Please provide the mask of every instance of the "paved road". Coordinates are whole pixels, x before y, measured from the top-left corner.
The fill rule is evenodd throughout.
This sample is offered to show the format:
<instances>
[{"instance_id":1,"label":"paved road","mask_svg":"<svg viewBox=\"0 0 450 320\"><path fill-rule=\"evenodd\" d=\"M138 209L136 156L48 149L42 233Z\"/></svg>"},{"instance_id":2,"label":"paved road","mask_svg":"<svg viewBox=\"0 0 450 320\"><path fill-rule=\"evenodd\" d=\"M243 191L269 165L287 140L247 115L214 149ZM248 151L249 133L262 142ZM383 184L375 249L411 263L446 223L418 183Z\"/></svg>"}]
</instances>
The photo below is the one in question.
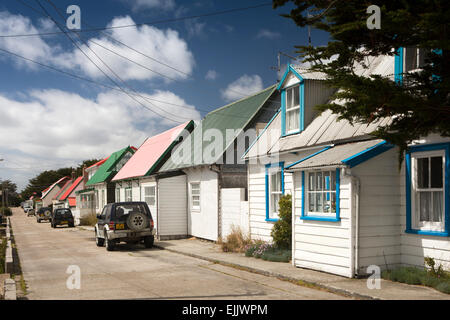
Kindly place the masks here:
<instances>
[{"instance_id":1,"label":"paved road","mask_svg":"<svg viewBox=\"0 0 450 320\"><path fill-rule=\"evenodd\" d=\"M21 209L14 209L14 214L11 218L12 227L21 262L22 270L28 289L27 299L234 299L342 299L342 297L328 292L299 286L273 278L251 273L158 249L146 249L142 246L121 245L116 251L107 252L105 248L96 247L92 232L75 228L60 227L53 230L48 223L37 223L33 217L27 217ZM66 272L70 265L80 266L81 274L81 289L67 289L66 282L69 276Z\"/></svg>"}]
</instances>

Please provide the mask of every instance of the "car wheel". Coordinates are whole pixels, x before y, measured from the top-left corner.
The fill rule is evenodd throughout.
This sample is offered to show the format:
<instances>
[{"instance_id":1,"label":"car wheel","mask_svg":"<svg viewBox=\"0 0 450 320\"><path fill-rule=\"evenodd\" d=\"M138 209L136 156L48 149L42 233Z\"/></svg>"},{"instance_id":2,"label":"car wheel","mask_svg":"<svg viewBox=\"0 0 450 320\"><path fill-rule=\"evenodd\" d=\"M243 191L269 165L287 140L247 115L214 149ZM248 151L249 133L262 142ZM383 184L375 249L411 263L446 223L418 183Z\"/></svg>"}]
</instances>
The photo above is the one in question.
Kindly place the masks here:
<instances>
[{"instance_id":1,"label":"car wheel","mask_svg":"<svg viewBox=\"0 0 450 320\"><path fill-rule=\"evenodd\" d=\"M107 251L113 251L115 248L116 242L113 240L108 239L108 238L106 235L104 240L105 242L105 244Z\"/></svg>"},{"instance_id":2,"label":"car wheel","mask_svg":"<svg viewBox=\"0 0 450 320\"><path fill-rule=\"evenodd\" d=\"M97 230L95 228L95 233L96 245L99 247L105 246L104 245L105 240L103 238L99 238L97 234Z\"/></svg>"},{"instance_id":3,"label":"car wheel","mask_svg":"<svg viewBox=\"0 0 450 320\"><path fill-rule=\"evenodd\" d=\"M74 226L75 228L74 224L75 223L69 223L69 227L73 228Z\"/></svg>"},{"instance_id":4,"label":"car wheel","mask_svg":"<svg viewBox=\"0 0 450 320\"><path fill-rule=\"evenodd\" d=\"M148 236L144 237L144 244L146 248L152 248L154 243L154 236L152 235L153 236Z\"/></svg>"},{"instance_id":5,"label":"car wheel","mask_svg":"<svg viewBox=\"0 0 450 320\"><path fill-rule=\"evenodd\" d=\"M40 223L41 222L40 219L37 219L37 223Z\"/></svg>"}]
</instances>

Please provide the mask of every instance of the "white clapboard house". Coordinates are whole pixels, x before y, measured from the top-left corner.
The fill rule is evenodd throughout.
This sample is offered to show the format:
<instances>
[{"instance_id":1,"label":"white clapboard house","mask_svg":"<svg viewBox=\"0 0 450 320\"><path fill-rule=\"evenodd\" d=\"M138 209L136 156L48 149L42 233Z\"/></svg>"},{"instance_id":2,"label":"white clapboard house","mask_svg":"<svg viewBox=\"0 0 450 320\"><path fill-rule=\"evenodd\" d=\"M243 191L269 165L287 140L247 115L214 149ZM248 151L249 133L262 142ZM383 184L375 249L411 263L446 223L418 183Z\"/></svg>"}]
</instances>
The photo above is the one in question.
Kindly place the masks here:
<instances>
[{"instance_id":1,"label":"white clapboard house","mask_svg":"<svg viewBox=\"0 0 450 320\"><path fill-rule=\"evenodd\" d=\"M376 265L383 269L404 265L411 266L424 266L424 257L431 257L448 269L450 265L450 191L450 139L437 136L426 137L410 145L400 170L398 149L379 139L374 138L370 133L391 121L386 119L370 124L351 124L328 111L317 113L313 106L326 102L332 92L323 85L324 75L290 66L277 88L281 93L281 109L254 142L245 155L248 164L250 231L252 238L271 241L270 232L277 217L278 206L277 202L281 195L291 193L293 198L293 227L292 262L295 266L313 269L350 277L366 274L368 266ZM420 68L421 52L414 48L400 49L397 56L379 56L368 59L368 68L356 67L355 71L362 75L379 74L401 83L402 73Z\"/></svg>"}]
</instances>

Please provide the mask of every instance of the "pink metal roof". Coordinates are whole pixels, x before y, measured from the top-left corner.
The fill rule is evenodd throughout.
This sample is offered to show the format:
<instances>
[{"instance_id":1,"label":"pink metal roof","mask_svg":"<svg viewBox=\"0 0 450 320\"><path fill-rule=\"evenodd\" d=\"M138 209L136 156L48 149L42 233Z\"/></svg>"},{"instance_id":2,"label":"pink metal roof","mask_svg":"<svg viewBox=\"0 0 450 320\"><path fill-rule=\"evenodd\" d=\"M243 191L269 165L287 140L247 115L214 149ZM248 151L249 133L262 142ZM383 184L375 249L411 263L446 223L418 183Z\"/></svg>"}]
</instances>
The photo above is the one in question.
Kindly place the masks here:
<instances>
[{"instance_id":1,"label":"pink metal roof","mask_svg":"<svg viewBox=\"0 0 450 320\"><path fill-rule=\"evenodd\" d=\"M65 200L73 191L80 183L82 181L83 177L81 176L74 180L74 181L72 185L61 195L59 199L61 200Z\"/></svg>"},{"instance_id":2,"label":"pink metal roof","mask_svg":"<svg viewBox=\"0 0 450 320\"><path fill-rule=\"evenodd\" d=\"M114 181L144 176L152 167L164 153L190 122L190 121L185 123L152 137L148 138L139 148L115 176L111 181Z\"/></svg>"}]
</instances>

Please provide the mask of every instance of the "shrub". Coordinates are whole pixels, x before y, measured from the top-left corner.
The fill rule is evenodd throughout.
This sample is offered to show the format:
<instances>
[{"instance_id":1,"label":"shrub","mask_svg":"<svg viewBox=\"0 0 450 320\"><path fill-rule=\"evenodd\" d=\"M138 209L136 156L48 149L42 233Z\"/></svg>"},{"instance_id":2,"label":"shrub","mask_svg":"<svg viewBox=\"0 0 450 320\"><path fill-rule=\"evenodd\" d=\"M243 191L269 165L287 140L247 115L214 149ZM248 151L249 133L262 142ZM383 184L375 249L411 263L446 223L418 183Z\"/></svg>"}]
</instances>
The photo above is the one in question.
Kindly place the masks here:
<instances>
[{"instance_id":1,"label":"shrub","mask_svg":"<svg viewBox=\"0 0 450 320\"><path fill-rule=\"evenodd\" d=\"M241 253L246 251L245 247L252 243L251 242L250 236L244 234L241 228L233 225L231 228L231 232L227 236L225 240L219 240L219 244L220 244L224 252L237 252Z\"/></svg>"},{"instance_id":2,"label":"shrub","mask_svg":"<svg viewBox=\"0 0 450 320\"><path fill-rule=\"evenodd\" d=\"M0 210L1 215L6 216L11 216L12 214L12 212L10 208L8 207L1 207Z\"/></svg>"},{"instance_id":3,"label":"shrub","mask_svg":"<svg viewBox=\"0 0 450 320\"><path fill-rule=\"evenodd\" d=\"M279 206L279 220L275 223L271 232L272 237L274 242L278 248L287 249L291 249L292 235L292 205L291 194L280 197Z\"/></svg>"},{"instance_id":4,"label":"shrub","mask_svg":"<svg viewBox=\"0 0 450 320\"><path fill-rule=\"evenodd\" d=\"M5 258L7 242L6 238L2 238L0 242L0 274L1 274L5 272L4 268L5 264Z\"/></svg>"},{"instance_id":5,"label":"shrub","mask_svg":"<svg viewBox=\"0 0 450 320\"><path fill-rule=\"evenodd\" d=\"M279 249L276 245L263 242L259 242L253 244L246 247L245 255L248 257L260 258L264 260L276 262L289 262L291 258L291 251L288 249Z\"/></svg>"},{"instance_id":6,"label":"shrub","mask_svg":"<svg viewBox=\"0 0 450 320\"><path fill-rule=\"evenodd\" d=\"M95 225L97 222L97 218L95 213L90 213L86 215L85 215L80 218L80 225L83 226L95 226Z\"/></svg>"}]
</instances>

